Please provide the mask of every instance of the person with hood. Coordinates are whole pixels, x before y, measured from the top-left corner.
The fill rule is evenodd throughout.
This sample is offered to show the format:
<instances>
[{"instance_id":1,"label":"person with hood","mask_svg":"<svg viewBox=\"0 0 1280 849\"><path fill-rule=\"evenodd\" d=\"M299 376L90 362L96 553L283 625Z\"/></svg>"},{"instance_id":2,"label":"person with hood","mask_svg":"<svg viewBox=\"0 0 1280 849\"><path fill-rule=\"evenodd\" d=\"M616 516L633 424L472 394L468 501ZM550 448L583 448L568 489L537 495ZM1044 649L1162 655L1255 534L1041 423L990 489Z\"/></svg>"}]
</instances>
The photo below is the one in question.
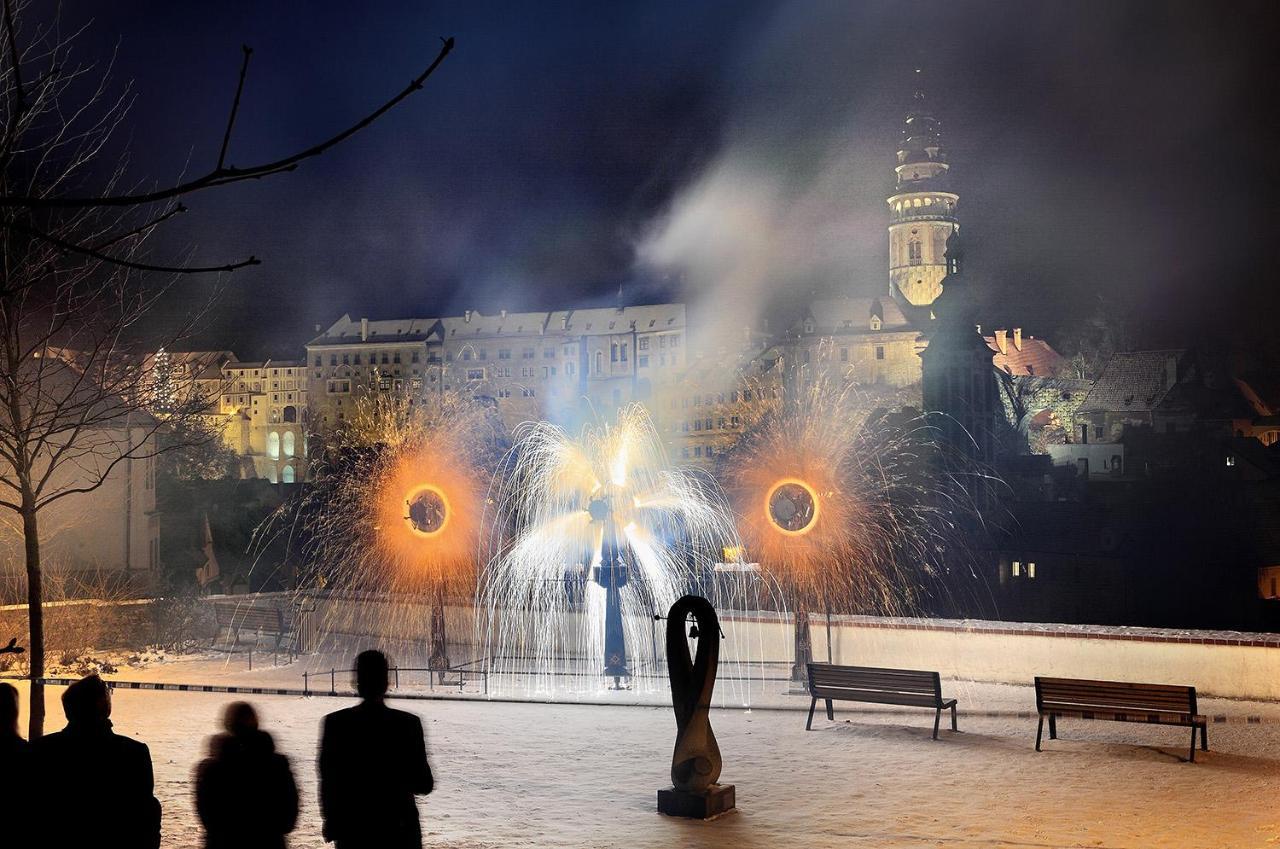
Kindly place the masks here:
<instances>
[{"instance_id":1,"label":"person with hood","mask_svg":"<svg viewBox=\"0 0 1280 849\"><path fill-rule=\"evenodd\" d=\"M213 737L210 742L210 757L198 764L195 779L196 810L206 832L205 846L209 849L281 849L287 846L287 836L295 827L298 814L298 796L296 784L287 758L276 751L271 735L259 729L258 716L253 706L246 702L234 702L225 709L223 721L224 732Z\"/></svg>"},{"instance_id":2,"label":"person with hood","mask_svg":"<svg viewBox=\"0 0 1280 849\"><path fill-rule=\"evenodd\" d=\"M16 846L25 845L30 825L29 796L28 787L32 777L29 773L30 765L30 746L22 737L18 729L19 709L19 693L13 685L0 682L0 805L16 813L11 830L5 835L13 840Z\"/></svg>"}]
</instances>

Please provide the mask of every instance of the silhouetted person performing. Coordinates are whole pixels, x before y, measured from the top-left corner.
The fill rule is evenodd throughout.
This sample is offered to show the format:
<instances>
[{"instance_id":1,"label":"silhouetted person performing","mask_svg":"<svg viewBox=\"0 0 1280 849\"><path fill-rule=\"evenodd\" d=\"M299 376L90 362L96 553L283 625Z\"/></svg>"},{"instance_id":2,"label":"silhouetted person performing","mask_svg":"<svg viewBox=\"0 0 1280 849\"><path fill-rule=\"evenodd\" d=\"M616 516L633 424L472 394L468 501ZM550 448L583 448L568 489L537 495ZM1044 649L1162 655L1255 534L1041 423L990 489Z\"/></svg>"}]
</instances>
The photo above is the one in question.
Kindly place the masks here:
<instances>
[{"instance_id":1,"label":"silhouetted person performing","mask_svg":"<svg viewBox=\"0 0 1280 849\"><path fill-rule=\"evenodd\" d=\"M224 731L210 740L210 756L197 766L195 795L197 812L206 830L205 846L211 849L282 849L287 845L286 836L296 825L298 810L297 788L287 758L276 752L271 735L260 730L255 709L247 702L234 702L226 707L223 722Z\"/></svg>"},{"instance_id":2,"label":"silhouetted person performing","mask_svg":"<svg viewBox=\"0 0 1280 849\"><path fill-rule=\"evenodd\" d=\"M30 746L21 736L18 729L19 709L18 689L7 683L0 683L0 809L12 812L3 829L6 839L12 839L14 846L28 845L31 821L28 788L34 778L30 773Z\"/></svg>"},{"instance_id":3,"label":"silhouetted person performing","mask_svg":"<svg viewBox=\"0 0 1280 849\"><path fill-rule=\"evenodd\" d=\"M36 820L48 833L41 845L79 847L102 845L156 849L160 844L161 806L154 796L152 762L147 745L113 732L110 717L112 707L110 688L94 674L68 686L61 699L68 723L64 730L44 736L33 743L32 750L42 811ZM89 815L89 811L100 812L101 816Z\"/></svg>"},{"instance_id":4,"label":"silhouetted person performing","mask_svg":"<svg viewBox=\"0 0 1280 849\"><path fill-rule=\"evenodd\" d=\"M356 659L357 689L363 700L359 705L329 714L324 719L319 760L320 796L324 841L336 843L337 849L420 849L421 835L415 796L431 793L434 781L426 758L424 733L418 716L386 707L384 700L388 685L388 661L380 651L364 651Z\"/></svg>"}]
</instances>

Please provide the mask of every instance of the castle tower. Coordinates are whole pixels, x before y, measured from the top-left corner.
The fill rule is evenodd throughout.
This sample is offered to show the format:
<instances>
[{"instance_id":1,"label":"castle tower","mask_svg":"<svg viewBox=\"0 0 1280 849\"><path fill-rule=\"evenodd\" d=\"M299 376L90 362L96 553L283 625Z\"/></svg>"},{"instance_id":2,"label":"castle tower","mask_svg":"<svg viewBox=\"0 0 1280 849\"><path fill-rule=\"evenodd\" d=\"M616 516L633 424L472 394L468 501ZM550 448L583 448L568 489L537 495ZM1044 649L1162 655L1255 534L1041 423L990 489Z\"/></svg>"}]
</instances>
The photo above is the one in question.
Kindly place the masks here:
<instances>
[{"instance_id":1,"label":"castle tower","mask_svg":"<svg viewBox=\"0 0 1280 849\"><path fill-rule=\"evenodd\" d=\"M895 193L887 199L889 207L890 273L889 294L918 306L930 306L940 293L942 279L947 272L945 254L947 238L958 226L955 216L958 195L949 190L949 169L941 141L940 122L933 117L925 101L921 71L917 69L913 102L907 116L897 157Z\"/></svg>"}]
</instances>

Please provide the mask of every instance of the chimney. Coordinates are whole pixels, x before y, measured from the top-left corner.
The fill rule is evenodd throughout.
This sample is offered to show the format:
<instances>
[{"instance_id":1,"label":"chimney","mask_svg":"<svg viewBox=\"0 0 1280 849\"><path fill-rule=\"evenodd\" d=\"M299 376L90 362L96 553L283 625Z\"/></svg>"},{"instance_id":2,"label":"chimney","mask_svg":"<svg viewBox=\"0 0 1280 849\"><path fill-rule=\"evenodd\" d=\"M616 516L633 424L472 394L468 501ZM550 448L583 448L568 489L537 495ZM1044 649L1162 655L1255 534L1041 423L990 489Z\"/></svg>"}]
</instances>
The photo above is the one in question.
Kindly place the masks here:
<instances>
[{"instance_id":1,"label":"chimney","mask_svg":"<svg viewBox=\"0 0 1280 849\"><path fill-rule=\"evenodd\" d=\"M507 316L507 311L505 308L500 310L500 318L505 320Z\"/></svg>"},{"instance_id":2,"label":"chimney","mask_svg":"<svg viewBox=\"0 0 1280 849\"><path fill-rule=\"evenodd\" d=\"M994 340L1001 355L1007 355L1007 350L1008 342L1006 330L1001 329L993 331Z\"/></svg>"},{"instance_id":3,"label":"chimney","mask_svg":"<svg viewBox=\"0 0 1280 849\"><path fill-rule=\"evenodd\" d=\"M1022 328L1014 328L1013 333L1013 342L1016 350L1021 351L1022 349Z\"/></svg>"},{"instance_id":4,"label":"chimney","mask_svg":"<svg viewBox=\"0 0 1280 849\"><path fill-rule=\"evenodd\" d=\"M1178 361L1176 356L1171 355L1166 358L1165 379L1165 386L1166 390L1170 389L1177 383L1178 377Z\"/></svg>"},{"instance_id":5,"label":"chimney","mask_svg":"<svg viewBox=\"0 0 1280 849\"><path fill-rule=\"evenodd\" d=\"M464 323L469 323L471 319L472 310L468 309L464 311Z\"/></svg>"},{"instance_id":6,"label":"chimney","mask_svg":"<svg viewBox=\"0 0 1280 849\"><path fill-rule=\"evenodd\" d=\"M369 333L369 322L368 318L361 318L361 341L367 341Z\"/></svg>"},{"instance_id":7,"label":"chimney","mask_svg":"<svg viewBox=\"0 0 1280 849\"><path fill-rule=\"evenodd\" d=\"M562 317L561 322L562 330L567 330L569 319L569 314L565 313Z\"/></svg>"},{"instance_id":8,"label":"chimney","mask_svg":"<svg viewBox=\"0 0 1280 849\"><path fill-rule=\"evenodd\" d=\"M322 325L317 323L316 325L315 323L315 332L320 333L322 330Z\"/></svg>"}]
</instances>

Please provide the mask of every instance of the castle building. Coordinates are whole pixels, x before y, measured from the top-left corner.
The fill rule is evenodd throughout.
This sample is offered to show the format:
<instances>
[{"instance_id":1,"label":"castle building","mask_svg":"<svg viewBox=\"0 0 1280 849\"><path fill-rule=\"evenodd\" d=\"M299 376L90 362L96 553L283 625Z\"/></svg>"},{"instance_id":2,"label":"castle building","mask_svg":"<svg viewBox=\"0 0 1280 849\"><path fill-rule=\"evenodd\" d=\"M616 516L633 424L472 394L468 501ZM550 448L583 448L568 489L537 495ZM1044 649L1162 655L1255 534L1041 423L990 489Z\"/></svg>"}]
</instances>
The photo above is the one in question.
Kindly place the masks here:
<instances>
[{"instance_id":1,"label":"castle building","mask_svg":"<svg viewBox=\"0 0 1280 849\"><path fill-rule=\"evenodd\" d=\"M920 77L921 71L916 70L917 83L897 154L895 191L887 200L889 207L889 297L902 298L909 305L928 307L941 293L941 282L947 271L945 256L947 238L958 226L956 211L959 196L950 190L949 169L941 139L941 125L927 107Z\"/></svg>"},{"instance_id":2,"label":"castle building","mask_svg":"<svg viewBox=\"0 0 1280 849\"><path fill-rule=\"evenodd\" d=\"M571 425L633 401L649 401L656 384L676 380L685 361L685 309L683 304L652 305L537 312L483 314L471 309L456 317L375 321L344 316L307 344L312 421L320 432L337 426L348 417L361 397L374 393L395 393L413 403L428 403L450 392L462 392L495 406L509 430L530 419Z\"/></svg>"}]
</instances>

